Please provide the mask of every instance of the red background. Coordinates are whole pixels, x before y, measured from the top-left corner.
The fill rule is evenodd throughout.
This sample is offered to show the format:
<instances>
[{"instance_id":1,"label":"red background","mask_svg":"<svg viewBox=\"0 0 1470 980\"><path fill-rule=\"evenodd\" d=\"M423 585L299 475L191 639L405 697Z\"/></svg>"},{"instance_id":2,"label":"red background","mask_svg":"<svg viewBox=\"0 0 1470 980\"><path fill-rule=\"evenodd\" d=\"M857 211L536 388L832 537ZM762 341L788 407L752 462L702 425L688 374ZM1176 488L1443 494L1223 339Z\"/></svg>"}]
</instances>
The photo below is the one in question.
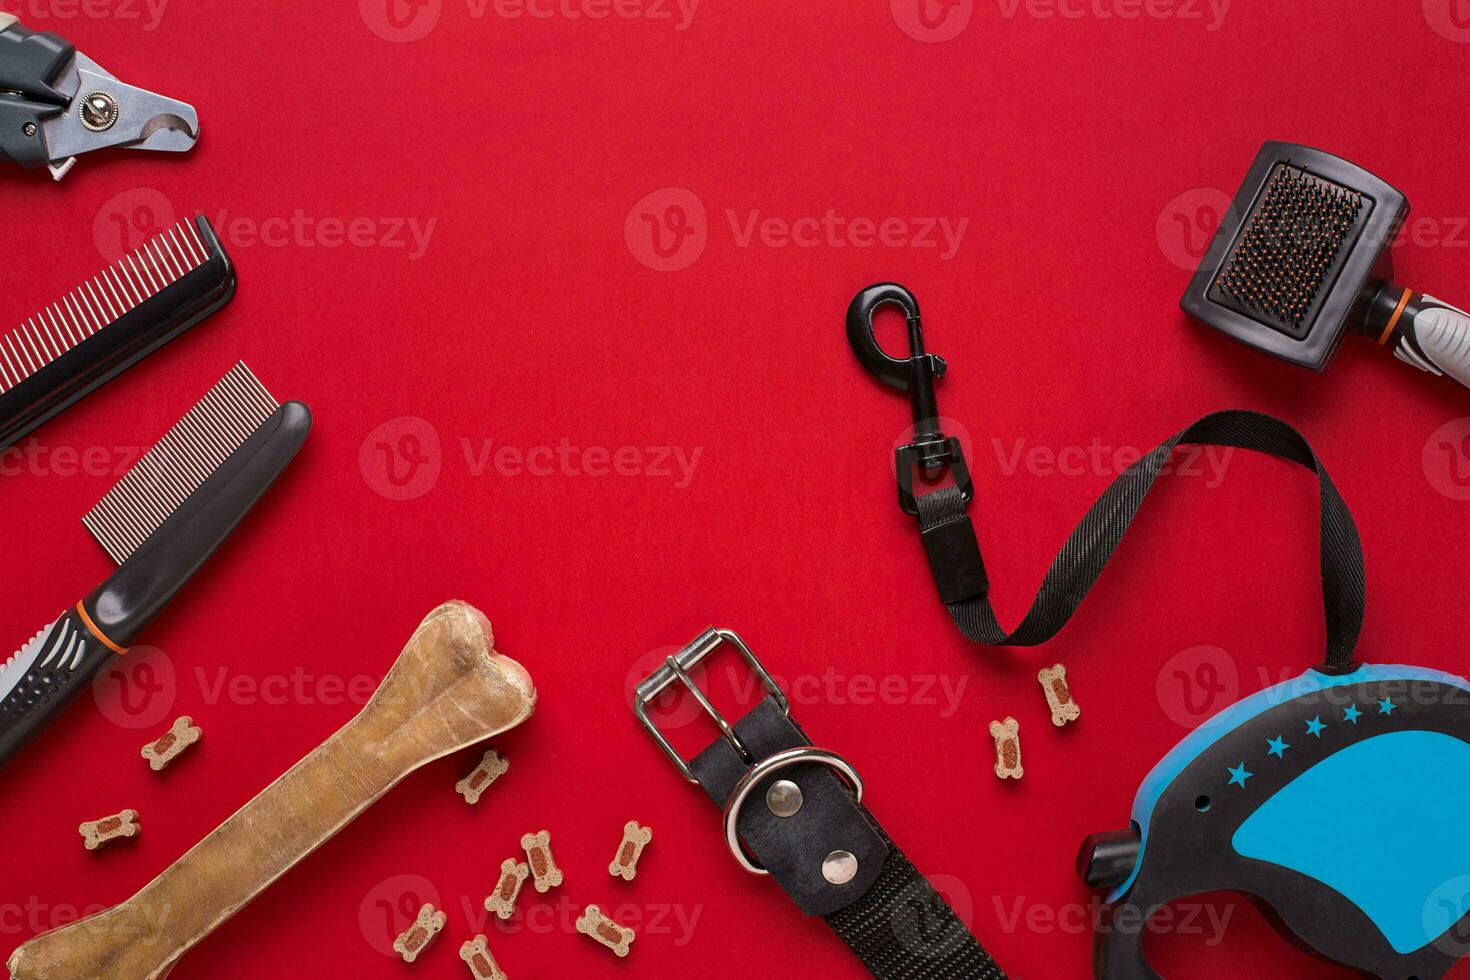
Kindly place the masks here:
<instances>
[{"instance_id":1,"label":"red background","mask_svg":"<svg viewBox=\"0 0 1470 980\"><path fill-rule=\"evenodd\" d=\"M9 845L0 856L0 945L6 950L85 907L125 899L358 710L340 686L385 671L424 612L452 596L479 604L540 686L538 715L499 744L513 770L473 809L451 790L477 752L423 770L185 958L174 977L459 975L458 944L486 925L478 905L523 832L549 827L569 881L549 899L623 909L644 928L626 963L577 935L528 889L538 919L487 930L510 976L863 976L840 942L737 867L721 845L716 811L672 770L626 710L633 672L711 623L737 628L778 675L806 679L796 714L815 739L854 760L885 827L948 893L1008 972L1034 980L1087 975L1090 939L1071 861L1084 834L1124 825L1138 780L1187 729L1186 695L1216 706L1313 664L1321 645L1312 484L1285 463L1236 455L1226 473L1168 480L1071 626L1043 653L973 649L936 603L914 528L895 506L890 458L909 406L860 371L841 333L846 302L870 280L899 278L921 297L929 346L952 364L939 403L969 439L983 542L1003 619L1017 620L1066 533L1111 477L1111 464L1053 471L1029 450L1147 449L1203 412L1236 405L1278 413L1307 432L1355 510L1369 565L1364 657L1468 671L1464 481L1470 426L1464 393L1353 342L1322 377L1271 362L1185 321L1175 306L1219 209L1265 138L1293 139L1346 155L1403 188L1427 223L1396 251L1401 279L1454 300L1470 266L1469 197L1455 150L1470 141L1462 100L1470 52L1464 0L1361 4L1235 0L1219 23L1207 5L1152 6L1132 20L1069 4L1076 17L986 0L925 10L954 39L928 44L910 3L702 3L684 31L674 6L622 7L656 17L475 16L464 0L395 8L408 29L438 20L423 39L390 42L385 0L311 5L170 3L156 26L141 5L25 0L27 24L60 31L121 78L198 104L205 138L191 156L85 158L65 182L5 175L1 320L17 323L176 213L219 216L242 281L233 306L41 431L28 458L7 457L4 632L18 644L109 571L79 519L115 480L102 465L78 474L44 453L149 445L240 357L280 396L310 403L317 427L292 471L147 638L164 653L105 714L87 698L0 782ZM1197 922L1153 944L1167 976L1341 977L1279 940L1251 909L1218 899L1224 941ZM818 218L968 221L958 249L742 235L751 217ZM388 911L430 897L403 874L429 881L451 916L446 933L413 969L385 956ZM380 447L406 448L417 417L439 438L439 477L422 497L389 500ZM169 773L150 774L137 751L182 712L203 724L205 742ZM673 200L705 248L657 271L645 218ZM1068 664L1084 718L1060 734L1050 727L1034 671L1057 660ZM486 440L523 451L567 442L577 460L545 476L475 461ZM76 824L127 807L143 813L142 838L96 854L83 852ZM986 723L1010 713L1023 724L1025 781L999 783ZM636 817L658 834L633 885L605 873L623 823ZM701 452L691 480L659 475L650 446ZM621 473L585 474L585 448L637 447ZM392 246L392 224L435 222L426 249ZM363 244L344 244L330 224L360 218ZM675 737L693 749L713 730L690 724ZM967 684L953 711L933 691Z\"/></svg>"}]
</instances>

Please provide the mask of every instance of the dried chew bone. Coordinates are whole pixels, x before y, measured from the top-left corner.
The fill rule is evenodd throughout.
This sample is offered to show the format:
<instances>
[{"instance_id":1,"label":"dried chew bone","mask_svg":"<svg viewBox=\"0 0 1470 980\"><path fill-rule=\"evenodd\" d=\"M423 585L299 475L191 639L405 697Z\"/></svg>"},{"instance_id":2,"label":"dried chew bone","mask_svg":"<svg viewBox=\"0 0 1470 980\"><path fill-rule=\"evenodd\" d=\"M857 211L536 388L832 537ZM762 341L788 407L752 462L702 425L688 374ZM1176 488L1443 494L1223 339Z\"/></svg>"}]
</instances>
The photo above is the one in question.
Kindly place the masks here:
<instances>
[{"instance_id":1,"label":"dried chew bone","mask_svg":"<svg viewBox=\"0 0 1470 980\"><path fill-rule=\"evenodd\" d=\"M509 770L509 762L501 758L496 750L490 749L484 755L476 769L456 784L456 791L471 805L477 804L481 796L493 782Z\"/></svg>"},{"instance_id":2,"label":"dried chew bone","mask_svg":"<svg viewBox=\"0 0 1470 980\"><path fill-rule=\"evenodd\" d=\"M143 748L141 752L142 758L149 762L150 768L155 772L166 769L182 752L202 739L202 730L194 725L190 716L183 716L175 721L171 729L154 742Z\"/></svg>"},{"instance_id":3,"label":"dried chew bone","mask_svg":"<svg viewBox=\"0 0 1470 980\"><path fill-rule=\"evenodd\" d=\"M644 849L652 841L653 833L650 828L642 827L635 821L629 821L624 828L624 835L614 860L609 867L610 874L615 877L621 877L627 881L632 881L636 876L638 862Z\"/></svg>"},{"instance_id":4,"label":"dried chew bone","mask_svg":"<svg viewBox=\"0 0 1470 980\"><path fill-rule=\"evenodd\" d=\"M393 948L406 963L413 963L421 952L434 940L447 924L447 917L445 913L435 910L434 905L425 903L419 911L415 922L394 941Z\"/></svg>"},{"instance_id":5,"label":"dried chew bone","mask_svg":"<svg viewBox=\"0 0 1470 980\"><path fill-rule=\"evenodd\" d=\"M605 915L597 905L589 905L576 923L577 931L592 938L613 951L618 957L626 957L629 952L629 947L636 937L634 930L621 926Z\"/></svg>"},{"instance_id":6,"label":"dried chew bone","mask_svg":"<svg viewBox=\"0 0 1470 980\"><path fill-rule=\"evenodd\" d=\"M1080 716L1080 708L1073 698L1068 684L1066 670L1062 664L1040 671L1038 677L1046 696L1051 712L1052 723L1057 727L1061 727L1072 721L1076 721Z\"/></svg>"},{"instance_id":7,"label":"dried chew bone","mask_svg":"<svg viewBox=\"0 0 1470 980\"><path fill-rule=\"evenodd\" d=\"M993 720L988 728L995 741L997 759L994 772L1000 779L1021 779L1024 774L1021 759L1021 751L1019 737L1019 724L1013 717L1008 717L1002 722Z\"/></svg>"},{"instance_id":8,"label":"dried chew bone","mask_svg":"<svg viewBox=\"0 0 1470 980\"><path fill-rule=\"evenodd\" d=\"M485 911L493 912L502 920L508 920L513 913L518 896L530 872L527 863L508 859L501 864L501 875L494 891L484 902Z\"/></svg>"},{"instance_id":9,"label":"dried chew bone","mask_svg":"<svg viewBox=\"0 0 1470 980\"><path fill-rule=\"evenodd\" d=\"M8 964L12 980L159 980L190 949L348 824L412 772L433 761L485 741L523 722L535 710L535 685L523 667L493 650L490 625L481 613L464 603L449 603L433 611L418 628L378 690L359 715L234 815L130 900L100 914L34 938L15 951Z\"/></svg>"},{"instance_id":10,"label":"dried chew bone","mask_svg":"<svg viewBox=\"0 0 1470 980\"><path fill-rule=\"evenodd\" d=\"M479 933L474 939L463 944L460 951L460 957L468 966L475 980L507 980L506 974L501 970L488 949L488 941L485 935Z\"/></svg>"},{"instance_id":11,"label":"dried chew bone","mask_svg":"<svg viewBox=\"0 0 1470 980\"><path fill-rule=\"evenodd\" d=\"M118 814L79 825L79 832L84 839L84 845L87 850L95 850L111 841L121 838L131 838L137 836L141 830L138 813L130 808Z\"/></svg>"},{"instance_id":12,"label":"dried chew bone","mask_svg":"<svg viewBox=\"0 0 1470 980\"><path fill-rule=\"evenodd\" d=\"M563 883L564 877L561 871L556 865L550 849L550 835L548 831L543 830L535 834L527 834L521 838L521 846L525 849L535 888L538 893L544 893Z\"/></svg>"}]
</instances>

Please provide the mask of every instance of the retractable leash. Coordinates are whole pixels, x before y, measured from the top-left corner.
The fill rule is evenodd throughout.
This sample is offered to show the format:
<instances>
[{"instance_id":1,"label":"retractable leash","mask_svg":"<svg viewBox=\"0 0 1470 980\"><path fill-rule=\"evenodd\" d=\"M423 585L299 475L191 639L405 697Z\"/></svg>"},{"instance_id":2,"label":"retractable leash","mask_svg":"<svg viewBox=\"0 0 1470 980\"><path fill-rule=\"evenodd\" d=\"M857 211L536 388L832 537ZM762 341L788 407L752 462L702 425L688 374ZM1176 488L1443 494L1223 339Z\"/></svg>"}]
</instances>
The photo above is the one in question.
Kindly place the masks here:
<instances>
[{"instance_id":1,"label":"retractable leash","mask_svg":"<svg viewBox=\"0 0 1470 980\"><path fill-rule=\"evenodd\" d=\"M1209 414L1169 439L1119 476L1089 510L1052 564L1030 609L1016 630L1002 628L988 599L989 583L973 525L966 511L975 489L959 443L938 426L933 382L947 369L944 360L925 352L918 303L906 288L887 282L859 292L847 312L847 336L860 362L884 383L912 395L916 438L897 450L899 502L916 519L941 598L961 632L978 644L1032 646L1048 641L1064 626L1094 584L1177 445L1188 444L1243 448L1291 460L1319 477L1321 570L1327 633L1325 661L1302 676L1238 702L1201 726L1154 767L1137 794L1128 831L1090 836L1078 857L1078 870L1087 886L1110 890L1094 948L1095 975L1103 980L1159 980L1143 956L1142 941L1149 918L1177 898L1217 891L1241 891L1269 908L1287 937L1344 966L1390 980L1438 978L1470 949L1470 837L1462 823L1470 804L1470 685L1461 678L1419 667L1358 664L1353 658L1366 604L1361 548L1353 517L1306 440L1282 420L1239 409ZM900 360L885 353L873 338L872 315L883 305L898 306L907 317L911 356ZM913 470L940 478L947 467L954 485L916 495Z\"/></svg>"}]
</instances>

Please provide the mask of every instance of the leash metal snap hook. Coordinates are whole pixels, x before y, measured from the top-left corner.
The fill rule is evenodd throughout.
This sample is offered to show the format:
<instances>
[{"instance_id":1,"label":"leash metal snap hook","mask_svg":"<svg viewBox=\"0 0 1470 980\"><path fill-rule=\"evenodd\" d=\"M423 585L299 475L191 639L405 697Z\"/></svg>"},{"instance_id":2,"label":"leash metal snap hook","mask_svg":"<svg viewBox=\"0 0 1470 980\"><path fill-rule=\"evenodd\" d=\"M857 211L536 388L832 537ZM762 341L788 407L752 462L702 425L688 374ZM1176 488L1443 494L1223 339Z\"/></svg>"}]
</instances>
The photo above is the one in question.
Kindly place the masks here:
<instances>
[{"instance_id":1,"label":"leash metal snap hook","mask_svg":"<svg viewBox=\"0 0 1470 980\"><path fill-rule=\"evenodd\" d=\"M934 382L945 375L948 364L939 356L925 352L918 300L905 286L892 282L872 285L860 291L849 306L845 325L849 342L860 363L884 384L910 394L914 426L914 441L896 449L897 478L900 506L906 513L917 516L918 509L913 490L913 470L917 466L929 477L937 477L948 466L956 485L966 501L973 498L973 485L959 439L946 436L939 424ZM906 315L909 341L909 357L902 359L891 356L877 344L872 319L876 311L885 304L898 307Z\"/></svg>"}]
</instances>

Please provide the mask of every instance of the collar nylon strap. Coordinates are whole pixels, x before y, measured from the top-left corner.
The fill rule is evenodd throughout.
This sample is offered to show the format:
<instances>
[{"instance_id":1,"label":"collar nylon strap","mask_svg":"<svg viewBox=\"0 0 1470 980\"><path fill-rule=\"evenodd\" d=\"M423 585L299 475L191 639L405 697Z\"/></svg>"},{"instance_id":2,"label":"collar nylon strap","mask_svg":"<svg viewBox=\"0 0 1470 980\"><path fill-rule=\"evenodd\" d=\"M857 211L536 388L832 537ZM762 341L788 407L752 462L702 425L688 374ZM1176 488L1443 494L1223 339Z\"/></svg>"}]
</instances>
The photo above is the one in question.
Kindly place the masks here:
<instances>
[{"instance_id":1,"label":"collar nylon strap","mask_svg":"<svg viewBox=\"0 0 1470 980\"><path fill-rule=\"evenodd\" d=\"M1324 670L1337 674L1350 669L1364 616L1365 590L1361 546L1352 515L1307 440L1291 426L1271 416L1239 409L1206 415L1159 446L1121 474L1086 513L1051 566L1029 611L1015 629L1007 633L1000 625L988 597L989 586L974 529L966 513L968 494L953 486L916 497L919 524L939 592L958 628L978 644L1032 646L1048 641L1066 624L1103 570L1176 447L1186 444L1242 448L1290 460L1316 473L1320 484L1320 560L1327 638Z\"/></svg>"}]
</instances>

